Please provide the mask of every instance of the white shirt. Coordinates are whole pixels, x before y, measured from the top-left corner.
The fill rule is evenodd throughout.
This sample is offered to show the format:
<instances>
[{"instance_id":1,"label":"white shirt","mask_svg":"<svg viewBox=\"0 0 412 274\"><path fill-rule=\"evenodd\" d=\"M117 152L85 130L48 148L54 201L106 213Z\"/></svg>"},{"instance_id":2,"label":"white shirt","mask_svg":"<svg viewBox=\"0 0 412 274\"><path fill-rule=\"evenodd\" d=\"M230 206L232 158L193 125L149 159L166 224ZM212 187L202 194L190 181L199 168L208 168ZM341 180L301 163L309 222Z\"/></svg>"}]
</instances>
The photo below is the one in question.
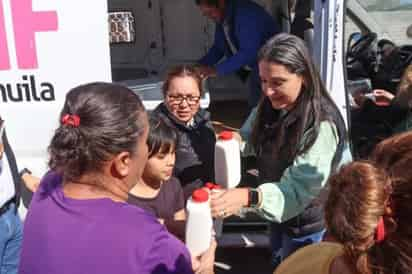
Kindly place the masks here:
<instances>
[{"instance_id":1,"label":"white shirt","mask_svg":"<svg viewBox=\"0 0 412 274\"><path fill-rule=\"evenodd\" d=\"M1 207L15 195L15 188L9 164L7 157L5 153L3 153L3 155L1 159L0 160L0 207Z\"/></svg>"}]
</instances>

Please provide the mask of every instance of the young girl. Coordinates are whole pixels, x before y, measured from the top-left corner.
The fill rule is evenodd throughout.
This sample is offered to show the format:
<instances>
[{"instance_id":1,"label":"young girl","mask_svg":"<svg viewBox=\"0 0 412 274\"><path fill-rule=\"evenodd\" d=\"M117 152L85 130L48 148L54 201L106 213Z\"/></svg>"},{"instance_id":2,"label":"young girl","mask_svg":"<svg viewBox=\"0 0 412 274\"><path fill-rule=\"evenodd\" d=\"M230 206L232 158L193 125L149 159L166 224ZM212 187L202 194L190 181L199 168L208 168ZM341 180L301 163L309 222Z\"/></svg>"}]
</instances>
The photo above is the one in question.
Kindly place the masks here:
<instances>
[{"instance_id":1,"label":"young girl","mask_svg":"<svg viewBox=\"0 0 412 274\"><path fill-rule=\"evenodd\" d=\"M152 116L149 121L150 127L149 135L147 141L149 153L147 162L140 180L129 192L128 203L136 205L147 210L157 217L161 223L165 224L169 231L180 238L183 238L185 214L184 206L185 204L182 187L178 179L172 176L175 160L175 151L177 139L176 132L156 116Z\"/></svg>"}]
</instances>

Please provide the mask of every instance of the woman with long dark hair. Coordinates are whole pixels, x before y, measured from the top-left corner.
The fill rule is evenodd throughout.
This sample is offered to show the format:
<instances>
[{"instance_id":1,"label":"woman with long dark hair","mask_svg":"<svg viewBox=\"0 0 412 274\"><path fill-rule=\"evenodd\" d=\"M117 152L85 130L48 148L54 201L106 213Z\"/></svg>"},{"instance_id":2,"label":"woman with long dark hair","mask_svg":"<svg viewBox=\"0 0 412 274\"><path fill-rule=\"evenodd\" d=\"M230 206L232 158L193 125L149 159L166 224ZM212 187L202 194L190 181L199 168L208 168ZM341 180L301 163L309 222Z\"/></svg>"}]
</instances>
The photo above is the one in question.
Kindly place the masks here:
<instances>
[{"instance_id":1,"label":"woman with long dark hair","mask_svg":"<svg viewBox=\"0 0 412 274\"><path fill-rule=\"evenodd\" d=\"M255 111L253 111L241 130L242 138L256 154L260 185L257 189L247 188L239 188L227 191L213 197L212 208L214 215L224 217L234 214L244 207L250 207L265 218L273 222L272 240L275 264L301 246L321 240L324 230L323 211L322 206L326 183L329 174L334 171L341 160L346 141L346 132L344 122L338 109L326 90L303 42L300 38L287 34L279 34L267 42L259 52L259 72L264 96Z\"/></svg>"}]
</instances>

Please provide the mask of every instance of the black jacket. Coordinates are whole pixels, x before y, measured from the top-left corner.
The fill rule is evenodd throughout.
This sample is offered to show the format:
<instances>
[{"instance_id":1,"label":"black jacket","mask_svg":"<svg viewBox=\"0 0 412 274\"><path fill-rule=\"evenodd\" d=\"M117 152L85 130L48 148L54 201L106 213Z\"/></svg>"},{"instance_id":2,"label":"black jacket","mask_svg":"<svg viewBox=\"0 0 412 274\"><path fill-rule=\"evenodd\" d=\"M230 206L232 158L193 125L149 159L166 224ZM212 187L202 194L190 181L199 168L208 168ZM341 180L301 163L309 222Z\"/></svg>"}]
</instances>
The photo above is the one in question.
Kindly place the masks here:
<instances>
[{"instance_id":1,"label":"black jacket","mask_svg":"<svg viewBox=\"0 0 412 274\"><path fill-rule=\"evenodd\" d=\"M210 114L206 110L200 109L194 117L194 126L189 126L179 121L171 114L162 102L153 112L152 115L156 115L177 131L178 137L178 143L176 149L176 162L174 170L174 176L178 177L184 189L185 198L191 195L193 190L202 186L205 182L214 181L214 154L216 139L210 118Z\"/></svg>"},{"instance_id":2,"label":"black jacket","mask_svg":"<svg viewBox=\"0 0 412 274\"><path fill-rule=\"evenodd\" d=\"M298 121L301 115L293 112L274 121L271 119L271 115L266 115L264 121L264 128L260 131L259 145L257 148L257 162L259 173L259 180L261 183L268 182L279 181L286 169L293 164L294 157L290 157L294 154L294 148L298 147L302 144L298 144L296 138L292 138L298 130ZM323 208L325 198L327 194L327 185L325 188L299 215L280 224L284 232L293 237L302 237L314 233L322 231L325 227ZM345 138L341 132L337 149L335 153L334 159L331 164L333 172L341 158L343 150ZM337 117L333 109L325 106L328 104L325 101L323 110L324 112L324 117ZM284 124L287 130L283 136L279 136L279 128ZM332 120L339 129L338 118L332 118ZM306 132L312 130L312 126L310 126L303 131ZM278 143L283 144L280 147L276 145ZM271 109L271 105L266 108Z\"/></svg>"}]
</instances>

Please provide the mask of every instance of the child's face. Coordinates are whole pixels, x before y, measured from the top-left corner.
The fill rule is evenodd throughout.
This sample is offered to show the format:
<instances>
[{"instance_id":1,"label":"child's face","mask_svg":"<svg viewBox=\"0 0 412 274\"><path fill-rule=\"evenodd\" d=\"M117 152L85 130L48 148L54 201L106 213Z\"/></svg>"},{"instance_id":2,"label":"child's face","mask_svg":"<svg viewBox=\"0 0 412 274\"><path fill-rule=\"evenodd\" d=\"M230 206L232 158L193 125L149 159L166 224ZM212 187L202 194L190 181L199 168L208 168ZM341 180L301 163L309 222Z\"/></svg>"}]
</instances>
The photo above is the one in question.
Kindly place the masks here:
<instances>
[{"instance_id":1,"label":"child's face","mask_svg":"<svg viewBox=\"0 0 412 274\"><path fill-rule=\"evenodd\" d=\"M145 167L143 176L151 180L158 181L164 181L169 179L172 175L173 170L175 162L175 152L173 147L173 150L166 152L160 152L156 154L149 158L147 162Z\"/></svg>"}]
</instances>

